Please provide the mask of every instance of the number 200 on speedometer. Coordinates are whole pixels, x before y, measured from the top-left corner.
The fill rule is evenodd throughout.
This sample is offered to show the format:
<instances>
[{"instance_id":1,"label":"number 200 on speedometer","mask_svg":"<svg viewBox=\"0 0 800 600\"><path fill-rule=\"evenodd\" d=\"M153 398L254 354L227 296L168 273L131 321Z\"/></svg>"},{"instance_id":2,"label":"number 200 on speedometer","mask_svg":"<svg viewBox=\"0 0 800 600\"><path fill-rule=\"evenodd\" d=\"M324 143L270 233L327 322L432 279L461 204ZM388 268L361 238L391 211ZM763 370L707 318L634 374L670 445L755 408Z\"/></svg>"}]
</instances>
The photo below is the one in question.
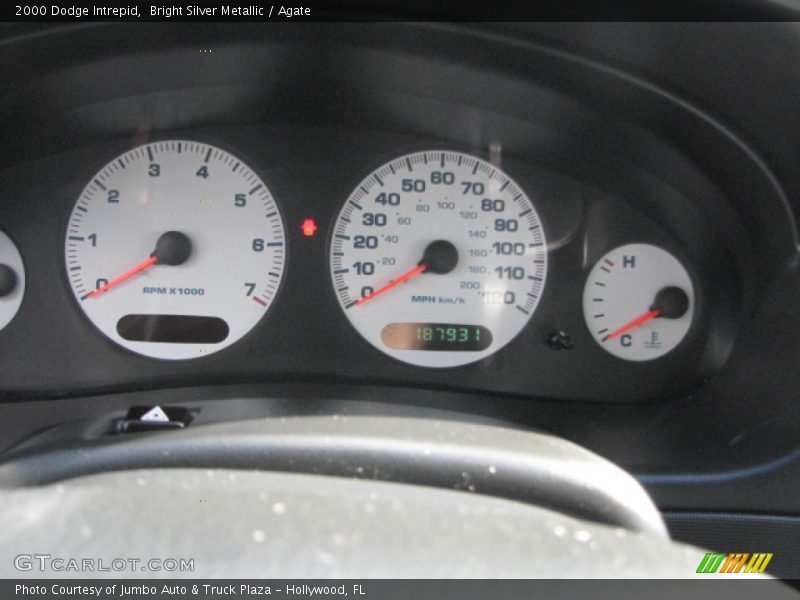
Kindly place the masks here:
<instances>
[{"instance_id":1,"label":"number 200 on speedometer","mask_svg":"<svg viewBox=\"0 0 800 600\"><path fill-rule=\"evenodd\" d=\"M503 171L480 158L453 151L426 151L403 156L375 170L357 186L340 211L331 242L330 265L333 284L341 306L350 322L367 341L388 355L411 364L428 367L450 367L470 363L490 355L504 347L525 327L536 309L545 283L547 267L546 239L539 216L525 192Z\"/></svg>"}]
</instances>

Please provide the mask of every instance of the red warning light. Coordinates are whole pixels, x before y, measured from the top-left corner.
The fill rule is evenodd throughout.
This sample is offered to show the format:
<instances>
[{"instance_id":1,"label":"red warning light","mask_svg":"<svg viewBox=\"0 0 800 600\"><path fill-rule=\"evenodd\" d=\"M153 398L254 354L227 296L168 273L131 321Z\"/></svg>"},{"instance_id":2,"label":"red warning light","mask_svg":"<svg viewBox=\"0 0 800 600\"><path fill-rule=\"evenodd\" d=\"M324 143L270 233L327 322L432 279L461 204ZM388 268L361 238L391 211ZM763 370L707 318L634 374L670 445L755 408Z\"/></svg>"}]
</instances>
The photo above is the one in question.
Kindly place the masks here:
<instances>
[{"instance_id":1,"label":"red warning light","mask_svg":"<svg viewBox=\"0 0 800 600\"><path fill-rule=\"evenodd\" d=\"M314 220L310 218L308 218L303 221L301 228L303 235L309 237L314 236L318 228Z\"/></svg>"}]
</instances>

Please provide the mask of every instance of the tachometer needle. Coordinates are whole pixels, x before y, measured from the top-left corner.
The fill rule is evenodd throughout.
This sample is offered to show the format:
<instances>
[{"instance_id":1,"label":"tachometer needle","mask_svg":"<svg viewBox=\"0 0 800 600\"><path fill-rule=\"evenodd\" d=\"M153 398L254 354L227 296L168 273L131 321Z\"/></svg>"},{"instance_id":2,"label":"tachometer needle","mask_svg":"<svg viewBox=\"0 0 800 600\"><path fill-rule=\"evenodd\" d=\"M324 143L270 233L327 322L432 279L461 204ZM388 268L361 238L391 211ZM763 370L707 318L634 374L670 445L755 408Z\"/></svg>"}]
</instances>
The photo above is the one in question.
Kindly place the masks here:
<instances>
[{"instance_id":1,"label":"tachometer needle","mask_svg":"<svg viewBox=\"0 0 800 600\"><path fill-rule=\"evenodd\" d=\"M392 289L398 285L424 272L428 267L424 264L419 264L419 265L380 288L365 296L356 301L353 306L359 306L376 297Z\"/></svg>"},{"instance_id":2,"label":"tachometer needle","mask_svg":"<svg viewBox=\"0 0 800 600\"><path fill-rule=\"evenodd\" d=\"M603 341L607 340L614 339L640 326L654 318L658 317L661 313L661 311L657 309L653 309L640 316L606 336Z\"/></svg>"},{"instance_id":3,"label":"tachometer needle","mask_svg":"<svg viewBox=\"0 0 800 600\"><path fill-rule=\"evenodd\" d=\"M93 298L125 281L134 275L145 270L156 263L158 258L154 255L112 280L88 294L87 298Z\"/></svg>"},{"instance_id":4,"label":"tachometer needle","mask_svg":"<svg viewBox=\"0 0 800 600\"><path fill-rule=\"evenodd\" d=\"M191 255L193 250L193 245L189 237L178 231L168 231L161 235L157 241L154 251L150 257L87 295L86 298L93 298L106 291L115 287L135 275L142 272L155 264L176 266L185 263Z\"/></svg>"}]
</instances>

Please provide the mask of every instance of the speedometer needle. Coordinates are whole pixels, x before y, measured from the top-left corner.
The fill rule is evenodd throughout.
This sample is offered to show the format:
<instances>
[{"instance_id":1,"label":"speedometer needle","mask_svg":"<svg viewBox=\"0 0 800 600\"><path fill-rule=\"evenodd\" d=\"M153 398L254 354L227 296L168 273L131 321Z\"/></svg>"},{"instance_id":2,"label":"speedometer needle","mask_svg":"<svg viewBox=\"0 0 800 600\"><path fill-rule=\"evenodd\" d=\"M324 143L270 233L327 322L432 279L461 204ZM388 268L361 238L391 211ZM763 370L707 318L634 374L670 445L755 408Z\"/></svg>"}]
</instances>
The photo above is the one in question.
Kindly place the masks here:
<instances>
[{"instance_id":1,"label":"speedometer needle","mask_svg":"<svg viewBox=\"0 0 800 600\"><path fill-rule=\"evenodd\" d=\"M359 306L380 295L392 289L398 285L424 272L428 267L424 264L419 264L419 265L392 281L355 302L354 306Z\"/></svg>"},{"instance_id":2,"label":"speedometer needle","mask_svg":"<svg viewBox=\"0 0 800 600\"><path fill-rule=\"evenodd\" d=\"M458 252L456 248L451 242L444 240L437 240L428 244L418 265L394 280L356 301L352 306L359 306L388 291L400 284L424 272L443 275L452 271L458 263Z\"/></svg>"},{"instance_id":3,"label":"speedometer needle","mask_svg":"<svg viewBox=\"0 0 800 600\"><path fill-rule=\"evenodd\" d=\"M185 263L191 255L193 246L189 237L179 231L168 231L160 236L150 257L87 295L86 298L93 298L117 286L135 275L144 271L155 264L176 266Z\"/></svg>"}]
</instances>

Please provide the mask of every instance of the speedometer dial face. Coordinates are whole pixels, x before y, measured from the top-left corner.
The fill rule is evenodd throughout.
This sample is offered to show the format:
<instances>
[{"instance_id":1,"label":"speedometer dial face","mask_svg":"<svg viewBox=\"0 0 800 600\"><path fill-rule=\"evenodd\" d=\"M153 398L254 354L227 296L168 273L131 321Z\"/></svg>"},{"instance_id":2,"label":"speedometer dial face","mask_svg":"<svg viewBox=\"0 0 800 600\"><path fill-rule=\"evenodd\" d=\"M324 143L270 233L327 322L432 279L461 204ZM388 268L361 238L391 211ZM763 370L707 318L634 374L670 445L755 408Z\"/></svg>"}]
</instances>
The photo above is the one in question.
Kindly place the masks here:
<instances>
[{"instance_id":1,"label":"speedometer dial face","mask_svg":"<svg viewBox=\"0 0 800 600\"><path fill-rule=\"evenodd\" d=\"M340 211L331 243L330 266L334 288L344 312L357 331L376 348L407 363L428 367L449 367L470 363L502 349L525 327L535 311L545 283L547 267L546 238L538 214L524 191L497 167L477 157L450 151L427 151L401 157L375 170L357 186Z\"/></svg>"},{"instance_id":2,"label":"speedometer dial face","mask_svg":"<svg viewBox=\"0 0 800 600\"><path fill-rule=\"evenodd\" d=\"M109 339L134 352L161 359L185 359L203 356L229 346L250 331L270 307L282 280L285 258L285 234L281 215L265 183L239 159L216 147L190 141L178 140L151 143L134 149L114 159L92 178L80 195L70 217L65 240L66 273L74 295L86 315Z\"/></svg>"}]
</instances>

